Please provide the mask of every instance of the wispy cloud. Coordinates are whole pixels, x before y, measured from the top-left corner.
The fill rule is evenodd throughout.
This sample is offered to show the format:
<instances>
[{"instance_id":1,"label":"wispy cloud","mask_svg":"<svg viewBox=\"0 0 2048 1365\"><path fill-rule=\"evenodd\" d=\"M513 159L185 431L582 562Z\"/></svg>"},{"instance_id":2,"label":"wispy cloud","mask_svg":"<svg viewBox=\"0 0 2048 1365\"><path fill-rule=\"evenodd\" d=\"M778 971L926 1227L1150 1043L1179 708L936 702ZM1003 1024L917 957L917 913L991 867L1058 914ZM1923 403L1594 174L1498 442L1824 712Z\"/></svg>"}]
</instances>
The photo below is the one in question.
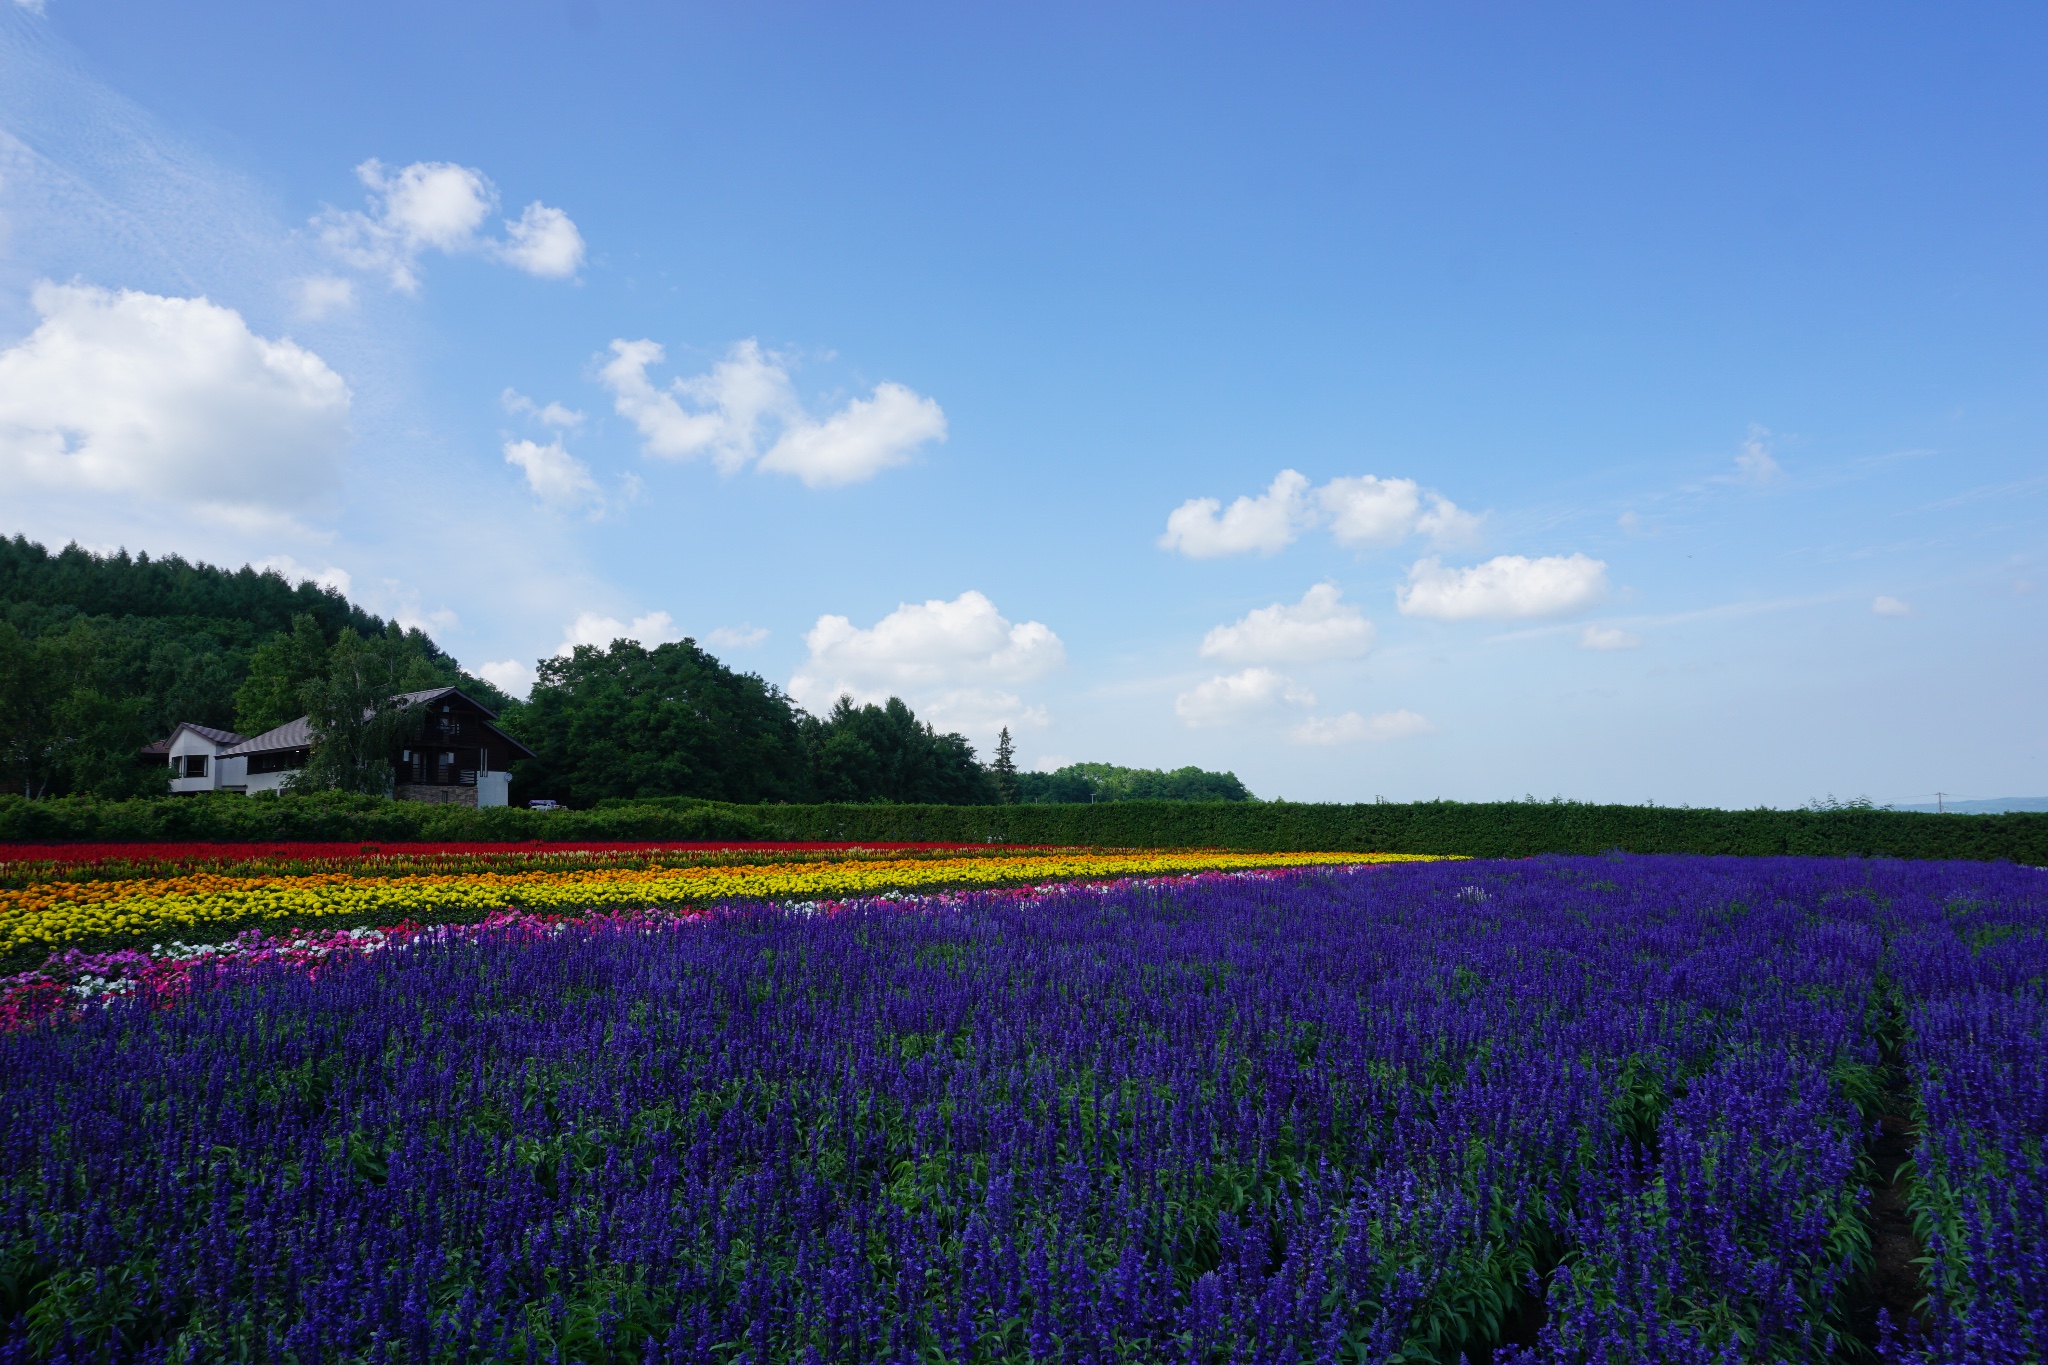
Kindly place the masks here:
<instances>
[{"instance_id":1,"label":"wispy cloud","mask_svg":"<svg viewBox=\"0 0 2048 1365\"><path fill-rule=\"evenodd\" d=\"M570 409L558 402L552 401L542 406L508 386L501 394L501 406L510 414L530 417L548 427L570 429L580 426L586 419L586 413Z\"/></svg>"},{"instance_id":2,"label":"wispy cloud","mask_svg":"<svg viewBox=\"0 0 2048 1365\"><path fill-rule=\"evenodd\" d=\"M1284 675L1265 667L1252 667L1233 674L1216 676L1175 697L1174 712L1186 727L1200 729L1235 725L1264 716L1280 706L1314 706L1316 697Z\"/></svg>"},{"instance_id":3,"label":"wispy cloud","mask_svg":"<svg viewBox=\"0 0 2048 1365\"><path fill-rule=\"evenodd\" d=\"M481 170L446 162L418 162L390 172L374 157L358 165L356 175L369 192L368 211L327 208L311 220L321 242L337 259L366 272L382 274L395 291L416 294L421 284L420 261L427 252L484 255L541 278L572 278L584 262L585 244L575 225L565 212L537 201L527 206L518 219L506 221L504 238L491 238L481 230L500 202L497 189Z\"/></svg>"},{"instance_id":4,"label":"wispy cloud","mask_svg":"<svg viewBox=\"0 0 2048 1365\"><path fill-rule=\"evenodd\" d=\"M1331 717L1311 717L1290 728L1289 739L1298 744L1328 746L1365 742L1380 743L1432 732L1438 728L1425 717L1413 711L1403 709L1366 716L1354 711Z\"/></svg>"},{"instance_id":5,"label":"wispy cloud","mask_svg":"<svg viewBox=\"0 0 2048 1365\"><path fill-rule=\"evenodd\" d=\"M2034 494L2048 488L2048 474L2035 477L1976 487L1940 500L1922 505L1922 510L1942 510L1987 500L2006 500Z\"/></svg>"},{"instance_id":6,"label":"wispy cloud","mask_svg":"<svg viewBox=\"0 0 2048 1365\"><path fill-rule=\"evenodd\" d=\"M1762 486L1776 482L1784 478L1784 470L1772 453L1771 432L1762 426L1752 424L1735 458L1736 472L1734 481L1755 486Z\"/></svg>"},{"instance_id":7,"label":"wispy cloud","mask_svg":"<svg viewBox=\"0 0 2048 1365\"><path fill-rule=\"evenodd\" d=\"M603 516L609 505L586 463L566 449L565 434L582 424L586 416L552 400L544 406L508 387L501 392L500 402L507 413L528 418L553 432L549 440L542 442L527 438L507 437L502 448L505 462L520 469L531 492L544 504L558 511L587 510L593 519Z\"/></svg>"},{"instance_id":8,"label":"wispy cloud","mask_svg":"<svg viewBox=\"0 0 2048 1365\"><path fill-rule=\"evenodd\" d=\"M763 644L771 636L768 628L743 625L736 627L720 627L712 629L705 637L706 643L719 648L750 649Z\"/></svg>"},{"instance_id":9,"label":"wispy cloud","mask_svg":"<svg viewBox=\"0 0 2048 1365\"><path fill-rule=\"evenodd\" d=\"M1618 651L1638 648L1642 643L1641 637L1618 627L1589 625L1582 630L1579 641L1580 648L1595 651Z\"/></svg>"},{"instance_id":10,"label":"wispy cloud","mask_svg":"<svg viewBox=\"0 0 2048 1365\"><path fill-rule=\"evenodd\" d=\"M707 455L722 472L732 473L754 462L762 469L791 474L813 488L860 482L908 461L921 446L947 438L947 421L938 404L900 384L886 381L822 419L811 417L797 397L784 357L763 349L753 338L737 342L709 372L657 387L646 371L666 358L663 346L650 340L612 342L612 358L600 367L600 380L613 395L615 410L641 432L643 454L680 461Z\"/></svg>"}]
</instances>

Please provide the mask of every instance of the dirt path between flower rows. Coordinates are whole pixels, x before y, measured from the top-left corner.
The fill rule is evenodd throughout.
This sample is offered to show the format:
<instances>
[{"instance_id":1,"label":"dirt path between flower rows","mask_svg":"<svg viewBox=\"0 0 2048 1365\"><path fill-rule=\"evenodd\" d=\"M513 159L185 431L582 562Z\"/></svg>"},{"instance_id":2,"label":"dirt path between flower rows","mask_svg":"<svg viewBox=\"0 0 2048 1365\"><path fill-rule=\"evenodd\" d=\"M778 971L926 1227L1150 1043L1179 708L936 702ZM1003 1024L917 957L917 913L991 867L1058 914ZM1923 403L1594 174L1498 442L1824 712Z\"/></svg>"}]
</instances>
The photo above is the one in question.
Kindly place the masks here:
<instances>
[{"instance_id":1,"label":"dirt path between flower rows","mask_svg":"<svg viewBox=\"0 0 2048 1365\"><path fill-rule=\"evenodd\" d=\"M1876 1135L1867 1142L1866 1150L1875 1170L1864 1214L1871 1234L1873 1265L1867 1300L1851 1317L1856 1336L1874 1350L1880 1342L1879 1313L1888 1318L1894 1329L1911 1333L1926 1321L1920 1307L1927 1291L1918 1260L1923 1251L1914 1227L1900 1170L1913 1154L1919 1133L1910 1112L1913 1108L1910 1079L1903 1055L1902 1031L1894 1026L1880 1042L1884 1082L1884 1098Z\"/></svg>"}]
</instances>

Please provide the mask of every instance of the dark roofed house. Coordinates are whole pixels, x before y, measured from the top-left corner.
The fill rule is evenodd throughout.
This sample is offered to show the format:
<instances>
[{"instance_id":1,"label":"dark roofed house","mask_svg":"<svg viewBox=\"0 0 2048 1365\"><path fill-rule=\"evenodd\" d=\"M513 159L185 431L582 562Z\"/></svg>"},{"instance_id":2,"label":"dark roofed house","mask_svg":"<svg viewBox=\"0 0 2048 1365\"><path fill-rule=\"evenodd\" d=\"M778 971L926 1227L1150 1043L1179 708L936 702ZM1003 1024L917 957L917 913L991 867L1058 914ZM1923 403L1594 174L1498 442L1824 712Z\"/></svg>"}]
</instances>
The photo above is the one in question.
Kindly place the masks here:
<instances>
[{"instance_id":1,"label":"dark roofed house","mask_svg":"<svg viewBox=\"0 0 2048 1365\"><path fill-rule=\"evenodd\" d=\"M533 751L494 725L497 714L453 687L410 693L399 699L409 708L424 707L428 711L422 732L396 757L398 798L474 806L503 806L509 803L510 766L515 759L536 757Z\"/></svg>"},{"instance_id":2,"label":"dark roofed house","mask_svg":"<svg viewBox=\"0 0 2048 1365\"><path fill-rule=\"evenodd\" d=\"M400 799L475 806L508 805L510 766L515 759L533 757L532 751L494 725L497 714L452 686L399 695L391 699L408 710L425 708L424 722L415 739L391 756L397 776L393 794ZM181 724L167 743L175 746L185 734L219 735L233 742L219 748L207 766L220 774L213 787L172 783L173 791L218 789L248 793L281 790L308 762L314 738L309 718L302 717L250 738Z\"/></svg>"}]
</instances>

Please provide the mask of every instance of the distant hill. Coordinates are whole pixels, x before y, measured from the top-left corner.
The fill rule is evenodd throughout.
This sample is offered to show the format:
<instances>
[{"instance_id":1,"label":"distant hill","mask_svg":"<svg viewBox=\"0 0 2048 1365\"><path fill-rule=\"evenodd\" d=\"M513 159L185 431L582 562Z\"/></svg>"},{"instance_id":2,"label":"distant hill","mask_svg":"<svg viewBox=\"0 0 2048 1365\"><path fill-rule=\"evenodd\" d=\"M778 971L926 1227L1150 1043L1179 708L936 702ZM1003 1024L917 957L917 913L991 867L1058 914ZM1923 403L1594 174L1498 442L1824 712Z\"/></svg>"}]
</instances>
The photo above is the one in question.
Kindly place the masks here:
<instances>
[{"instance_id":1,"label":"distant hill","mask_svg":"<svg viewBox=\"0 0 2048 1365\"><path fill-rule=\"evenodd\" d=\"M1935 804L1898 805L1892 808L1902 811L1932 813L1939 811L1962 814L1995 814L2019 812L2048 812L2048 797L2005 797L1979 800L1953 800Z\"/></svg>"}]
</instances>

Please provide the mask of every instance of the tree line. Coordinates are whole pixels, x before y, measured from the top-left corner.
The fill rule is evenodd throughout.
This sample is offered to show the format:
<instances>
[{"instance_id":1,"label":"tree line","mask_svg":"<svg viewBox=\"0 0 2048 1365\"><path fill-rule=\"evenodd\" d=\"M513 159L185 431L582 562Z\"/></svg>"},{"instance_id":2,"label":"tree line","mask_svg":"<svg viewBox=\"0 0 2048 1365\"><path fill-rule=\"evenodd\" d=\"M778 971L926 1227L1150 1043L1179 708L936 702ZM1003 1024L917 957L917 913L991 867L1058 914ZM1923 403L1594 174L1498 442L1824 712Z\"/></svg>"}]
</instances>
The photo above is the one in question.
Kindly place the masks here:
<instances>
[{"instance_id":1,"label":"tree line","mask_svg":"<svg viewBox=\"0 0 2048 1365\"><path fill-rule=\"evenodd\" d=\"M625 639L542 661L530 697L522 703L466 672L426 634L366 613L333 589L247 568L231 571L170 557L93 554L74 545L53 554L19 536L0 540L0 782L21 795L122 797L163 792L165 768L141 761L140 750L184 721L254 735L306 714L319 740L300 787L376 793L388 789L391 757L413 721L388 702L397 693L455 685L499 714L499 724L537 754L514 767L514 801L545 797L582 809L608 801L682 797L741 803L1059 804L1149 799L1243 801L1253 799L1234 775L1188 768L1167 772L1078 763L1050 774L1017 772L1007 729L986 764L963 735L937 730L898 698L864 704L842 697L824 716L813 716L760 675L735 671L688 639L649 648Z\"/></svg>"},{"instance_id":2,"label":"tree line","mask_svg":"<svg viewBox=\"0 0 2048 1365\"><path fill-rule=\"evenodd\" d=\"M32 797L75 794L109 797L162 793L166 770L141 762L139 751L183 721L252 735L309 712L318 701L308 686L330 681L339 654L375 657L379 679L480 688L480 699L504 697L467 674L426 635L367 613L333 589L247 568L231 571L170 557L97 555L72 545L54 554L18 535L0 539L0 779L8 790Z\"/></svg>"}]
</instances>

